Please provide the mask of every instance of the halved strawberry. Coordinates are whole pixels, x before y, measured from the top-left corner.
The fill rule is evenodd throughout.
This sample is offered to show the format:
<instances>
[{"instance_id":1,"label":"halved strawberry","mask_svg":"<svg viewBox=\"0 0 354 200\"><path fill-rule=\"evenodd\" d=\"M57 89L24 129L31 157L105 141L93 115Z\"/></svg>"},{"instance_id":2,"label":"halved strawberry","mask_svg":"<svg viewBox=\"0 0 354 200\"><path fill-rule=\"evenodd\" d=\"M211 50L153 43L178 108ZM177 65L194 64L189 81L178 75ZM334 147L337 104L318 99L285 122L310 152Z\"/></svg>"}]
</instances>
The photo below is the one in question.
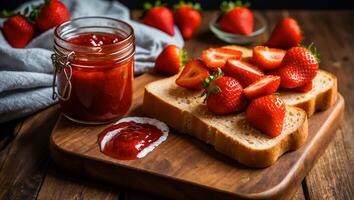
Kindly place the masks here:
<instances>
[{"instance_id":1,"label":"halved strawberry","mask_svg":"<svg viewBox=\"0 0 354 200\"><path fill-rule=\"evenodd\" d=\"M301 92L307 92L311 91L313 86L313 82L312 81L303 86L296 88L294 88L294 91Z\"/></svg>"},{"instance_id":2,"label":"halved strawberry","mask_svg":"<svg viewBox=\"0 0 354 200\"><path fill-rule=\"evenodd\" d=\"M280 78L279 76L267 75L265 76L264 76L257 81L253 83L244 89L244 93L247 98L250 99L254 99L263 96L267 95L272 94L278 90L280 83Z\"/></svg>"},{"instance_id":3,"label":"halved strawberry","mask_svg":"<svg viewBox=\"0 0 354 200\"><path fill-rule=\"evenodd\" d=\"M280 67L282 61L284 56L285 56L286 52L285 50L273 48L269 48L264 46L257 46L253 48L253 53L252 62L260 68L264 70L271 70Z\"/></svg>"},{"instance_id":4,"label":"halved strawberry","mask_svg":"<svg viewBox=\"0 0 354 200\"><path fill-rule=\"evenodd\" d=\"M224 68L224 72L226 76L230 76L236 78L241 84L244 88L256 81L260 79L264 74L262 70L251 64L244 61L242 61L234 59L228 59L226 63Z\"/></svg>"},{"instance_id":5,"label":"halved strawberry","mask_svg":"<svg viewBox=\"0 0 354 200\"><path fill-rule=\"evenodd\" d=\"M249 105L246 110L246 120L253 126L272 138L278 136L282 131L283 126L284 122L285 114L286 109L285 104L281 98L274 95L266 95L268 96L263 96L259 98L254 99Z\"/></svg>"},{"instance_id":6,"label":"halved strawberry","mask_svg":"<svg viewBox=\"0 0 354 200\"><path fill-rule=\"evenodd\" d=\"M185 51L174 45L169 45L164 48L164 49L155 60L155 67L154 67L157 72L168 75L173 75L178 73L181 66L185 64L185 63L188 59L186 51Z\"/></svg>"},{"instance_id":7,"label":"halved strawberry","mask_svg":"<svg viewBox=\"0 0 354 200\"><path fill-rule=\"evenodd\" d=\"M189 89L198 90L203 88L202 82L210 75L209 70L206 66L201 60L196 59L194 60L190 60L185 66L179 77L176 80L176 84L182 87Z\"/></svg>"},{"instance_id":8,"label":"halved strawberry","mask_svg":"<svg viewBox=\"0 0 354 200\"><path fill-rule=\"evenodd\" d=\"M242 56L242 52L237 50L235 50L228 48L210 48L208 49L203 51L202 54L202 59L206 64L208 67L213 68L223 68L227 60L233 58L231 59L235 59L240 60Z\"/></svg>"}]
</instances>

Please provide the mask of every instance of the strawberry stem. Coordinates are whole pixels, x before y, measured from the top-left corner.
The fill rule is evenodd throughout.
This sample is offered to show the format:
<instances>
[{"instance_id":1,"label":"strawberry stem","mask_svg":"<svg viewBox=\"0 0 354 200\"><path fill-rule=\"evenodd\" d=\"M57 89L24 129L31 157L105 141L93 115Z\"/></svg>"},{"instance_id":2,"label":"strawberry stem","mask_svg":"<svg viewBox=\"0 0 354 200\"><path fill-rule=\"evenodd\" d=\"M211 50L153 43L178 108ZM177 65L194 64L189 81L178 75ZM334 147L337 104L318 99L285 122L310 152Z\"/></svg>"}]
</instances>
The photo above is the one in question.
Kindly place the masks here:
<instances>
[{"instance_id":1,"label":"strawberry stem","mask_svg":"<svg viewBox=\"0 0 354 200\"><path fill-rule=\"evenodd\" d=\"M18 15L21 14L13 11L2 10L0 14L0 18L8 18L12 16Z\"/></svg>"},{"instance_id":2,"label":"strawberry stem","mask_svg":"<svg viewBox=\"0 0 354 200\"><path fill-rule=\"evenodd\" d=\"M175 10L183 6L187 6L192 8L200 12L202 11L201 6L199 3L195 3L182 1L179 1L179 3L174 5L173 8Z\"/></svg>"},{"instance_id":3,"label":"strawberry stem","mask_svg":"<svg viewBox=\"0 0 354 200\"><path fill-rule=\"evenodd\" d=\"M250 3L248 2L242 3L242 1L240 0L238 0L234 2L230 1L223 1L220 6L220 9L222 13L226 13L232 9L238 7L250 7Z\"/></svg>"},{"instance_id":4,"label":"strawberry stem","mask_svg":"<svg viewBox=\"0 0 354 200\"><path fill-rule=\"evenodd\" d=\"M189 58L186 50L185 49L181 49L180 52L179 52L182 64L183 65L184 65L188 62Z\"/></svg>"},{"instance_id":5,"label":"strawberry stem","mask_svg":"<svg viewBox=\"0 0 354 200\"><path fill-rule=\"evenodd\" d=\"M143 5L143 9L146 11L151 9L152 8L157 7L164 6L160 0L158 0L153 3L155 4L153 4L149 2L145 2Z\"/></svg>"},{"instance_id":6,"label":"strawberry stem","mask_svg":"<svg viewBox=\"0 0 354 200\"><path fill-rule=\"evenodd\" d=\"M318 52L316 47L313 42L307 47L304 47L308 49L311 54L315 57L318 63L320 63L320 54Z\"/></svg>"},{"instance_id":7,"label":"strawberry stem","mask_svg":"<svg viewBox=\"0 0 354 200\"><path fill-rule=\"evenodd\" d=\"M223 76L223 73L221 69L219 68L216 69L216 70L203 81L202 84L204 88L208 88L212 81Z\"/></svg>"}]
</instances>

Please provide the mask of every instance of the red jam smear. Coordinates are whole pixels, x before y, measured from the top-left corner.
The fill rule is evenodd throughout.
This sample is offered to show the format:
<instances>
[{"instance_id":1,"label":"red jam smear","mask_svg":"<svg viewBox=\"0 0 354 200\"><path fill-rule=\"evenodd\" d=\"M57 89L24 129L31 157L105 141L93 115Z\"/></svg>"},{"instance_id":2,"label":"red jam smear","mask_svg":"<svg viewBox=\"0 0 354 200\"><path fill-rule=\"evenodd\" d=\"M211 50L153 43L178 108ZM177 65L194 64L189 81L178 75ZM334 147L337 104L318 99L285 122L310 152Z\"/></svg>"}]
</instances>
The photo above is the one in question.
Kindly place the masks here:
<instances>
[{"instance_id":1,"label":"red jam smear","mask_svg":"<svg viewBox=\"0 0 354 200\"><path fill-rule=\"evenodd\" d=\"M133 87L132 87L134 75L133 73L134 65L133 56L124 62L117 62L117 60L95 60L90 57L90 61L75 60L71 61L72 69L72 75L71 79L72 87L71 95L69 100L60 102L62 112L68 117L75 120L89 122L106 122L121 117L129 110L132 100ZM108 45L113 44L124 39L123 36L107 33L92 33L88 34L81 34L68 39L68 41L73 43L93 47L93 44ZM62 94L66 79L63 72L58 77L58 87ZM88 57L93 55L87 55Z\"/></svg>"},{"instance_id":2,"label":"red jam smear","mask_svg":"<svg viewBox=\"0 0 354 200\"><path fill-rule=\"evenodd\" d=\"M101 132L98 138L98 142L100 146L102 140L108 133L117 129L122 128L119 133L118 133L108 141L105 145L104 149L101 148L101 151L105 154L113 158L121 160L130 160L137 159L137 155L144 149L159 139L163 135L162 131L155 126L148 124L139 123L135 122L122 122L109 127Z\"/></svg>"}]
</instances>

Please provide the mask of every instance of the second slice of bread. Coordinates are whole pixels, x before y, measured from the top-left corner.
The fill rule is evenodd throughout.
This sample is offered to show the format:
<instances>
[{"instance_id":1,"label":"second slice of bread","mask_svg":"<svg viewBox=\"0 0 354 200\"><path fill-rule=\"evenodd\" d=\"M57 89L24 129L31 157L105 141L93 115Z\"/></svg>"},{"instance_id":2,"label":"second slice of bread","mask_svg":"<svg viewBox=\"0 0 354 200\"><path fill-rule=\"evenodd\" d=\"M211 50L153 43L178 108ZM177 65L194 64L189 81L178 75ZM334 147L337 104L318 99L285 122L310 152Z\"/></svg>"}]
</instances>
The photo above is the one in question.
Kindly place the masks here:
<instances>
[{"instance_id":1,"label":"second slice of bread","mask_svg":"<svg viewBox=\"0 0 354 200\"><path fill-rule=\"evenodd\" d=\"M301 109L290 106L286 106L286 114L284 126L281 134L275 138L270 138L264 134L255 129L246 121L243 113L239 114L227 115L220 116L210 113L204 104L203 104L200 91L191 91L180 87L175 84L176 76L149 83L146 87L144 95L143 112L149 116L159 119L180 132L189 134L209 144L213 145L216 150L250 167L266 167L271 165L285 152L299 148L306 140L308 132L307 117L305 112Z\"/></svg>"}]
</instances>

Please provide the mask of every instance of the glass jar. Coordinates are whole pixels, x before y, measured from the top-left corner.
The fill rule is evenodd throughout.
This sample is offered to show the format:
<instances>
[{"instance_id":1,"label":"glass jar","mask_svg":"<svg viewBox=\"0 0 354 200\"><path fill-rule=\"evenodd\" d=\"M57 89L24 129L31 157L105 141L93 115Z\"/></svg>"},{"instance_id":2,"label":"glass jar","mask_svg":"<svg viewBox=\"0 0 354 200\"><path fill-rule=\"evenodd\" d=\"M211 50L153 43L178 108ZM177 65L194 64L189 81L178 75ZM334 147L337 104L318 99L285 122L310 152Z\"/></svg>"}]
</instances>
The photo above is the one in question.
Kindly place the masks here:
<instances>
[{"instance_id":1,"label":"glass jar","mask_svg":"<svg viewBox=\"0 0 354 200\"><path fill-rule=\"evenodd\" d=\"M53 85L53 99L59 98L61 112L68 118L77 122L91 124L97 124L109 122L123 116L128 111L132 101L134 70L135 39L132 27L128 24L122 21L116 19L104 17L84 17L71 20L62 24L55 29L54 36L54 52L52 59L55 70Z\"/></svg>"}]
</instances>

